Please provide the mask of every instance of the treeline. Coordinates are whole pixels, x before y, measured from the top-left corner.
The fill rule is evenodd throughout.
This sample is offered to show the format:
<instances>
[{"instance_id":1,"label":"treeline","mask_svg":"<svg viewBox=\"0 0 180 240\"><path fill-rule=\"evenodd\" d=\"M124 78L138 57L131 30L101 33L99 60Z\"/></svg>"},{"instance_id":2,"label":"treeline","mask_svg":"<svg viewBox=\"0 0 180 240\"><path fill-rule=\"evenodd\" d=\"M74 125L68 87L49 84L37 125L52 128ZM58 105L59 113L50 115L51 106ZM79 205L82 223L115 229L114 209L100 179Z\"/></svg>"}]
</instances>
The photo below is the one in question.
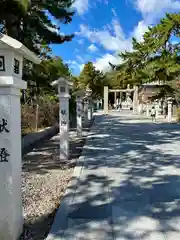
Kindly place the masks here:
<instances>
[{"instance_id":1,"label":"treeline","mask_svg":"<svg viewBox=\"0 0 180 240\"><path fill-rule=\"evenodd\" d=\"M164 98L172 96L180 106L180 84L177 85L177 80L180 80L180 13L175 14L166 14L166 17L161 20L160 23L153 27L149 27L148 32L145 33L143 37L143 41L139 42L134 38L132 39L133 51L121 53L119 55L122 63L116 66L111 63L110 64L112 70L109 72L104 74L96 70L91 62L87 63L84 67L77 82L80 86L84 84L89 84L94 91L94 95L102 95L103 87L105 84L112 88L126 88L128 84L132 85L140 85L149 82L160 82L164 84L159 87L159 92L156 98Z\"/></svg>"}]
</instances>

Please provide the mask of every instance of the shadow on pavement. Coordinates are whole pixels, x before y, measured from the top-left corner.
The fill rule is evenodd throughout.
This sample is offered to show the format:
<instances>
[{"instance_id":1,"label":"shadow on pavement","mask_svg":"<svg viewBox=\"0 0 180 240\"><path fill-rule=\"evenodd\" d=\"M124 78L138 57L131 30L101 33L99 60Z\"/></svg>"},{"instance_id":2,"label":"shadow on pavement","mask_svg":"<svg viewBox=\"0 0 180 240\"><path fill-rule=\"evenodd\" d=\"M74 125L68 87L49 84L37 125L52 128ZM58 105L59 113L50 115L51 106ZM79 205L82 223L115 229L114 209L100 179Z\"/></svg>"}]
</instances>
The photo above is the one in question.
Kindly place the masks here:
<instances>
[{"instance_id":1,"label":"shadow on pavement","mask_svg":"<svg viewBox=\"0 0 180 240\"><path fill-rule=\"evenodd\" d=\"M154 124L146 122L131 122L132 117L97 116L95 126L92 135L88 136L88 143L85 147L83 153L84 159L78 163L84 165L80 178L77 184L71 186L71 196L73 200L68 207L69 211L68 218L61 231L54 232L54 237L62 236L66 239L84 239L91 239L95 236L105 240L116 238L127 240L134 239L140 240L153 239L175 240L180 238L180 132L180 128L178 124Z\"/></svg>"}]
</instances>

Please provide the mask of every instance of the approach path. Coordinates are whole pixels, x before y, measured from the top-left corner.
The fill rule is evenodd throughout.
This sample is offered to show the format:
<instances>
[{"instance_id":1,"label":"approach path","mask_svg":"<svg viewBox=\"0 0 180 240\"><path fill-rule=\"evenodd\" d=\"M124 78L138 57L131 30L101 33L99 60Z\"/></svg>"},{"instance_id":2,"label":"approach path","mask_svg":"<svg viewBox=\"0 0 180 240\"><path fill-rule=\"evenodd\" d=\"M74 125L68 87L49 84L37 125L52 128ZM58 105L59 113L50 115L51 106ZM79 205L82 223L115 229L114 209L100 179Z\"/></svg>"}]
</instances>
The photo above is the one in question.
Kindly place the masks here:
<instances>
[{"instance_id":1,"label":"approach path","mask_svg":"<svg viewBox=\"0 0 180 240\"><path fill-rule=\"evenodd\" d=\"M153 123L148 119L137 116L133 116L131 112L125 111L123 112L112 112L106 116L100 114L95 116L95 121L89 136L82 155L77 164L73 177L57 215L51 231L47 239L84 240L180 240L180 125L176 124L158 123Z\"/></svg>"}]
</instances>

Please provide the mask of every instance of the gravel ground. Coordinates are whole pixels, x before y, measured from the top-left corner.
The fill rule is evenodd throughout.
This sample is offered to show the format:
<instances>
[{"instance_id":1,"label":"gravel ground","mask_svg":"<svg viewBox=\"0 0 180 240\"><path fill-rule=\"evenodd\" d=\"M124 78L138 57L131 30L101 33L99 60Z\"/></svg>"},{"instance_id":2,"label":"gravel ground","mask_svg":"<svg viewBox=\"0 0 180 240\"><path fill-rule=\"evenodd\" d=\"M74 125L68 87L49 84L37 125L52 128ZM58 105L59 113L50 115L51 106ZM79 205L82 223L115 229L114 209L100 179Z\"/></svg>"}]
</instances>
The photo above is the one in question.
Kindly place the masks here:
<instances>
[{"instance_id":1,"label":"gravel ground","mask_svg":"<svg viewBox=\"0 0 180 240\"><path fill-rule=\"evenodd\" d=\"M19 240L44 240L46 237L49 231L55 215L60 203L60 199L61 199L64 193L68 183L71 178L76 161L80 154L85 141L85 137L80 139L73 137L71 139L70 150L71 158L66 162L60 162L59 157L59 136L57 135L51 139L40 144L30 153L26 155L23 159L22 186L22 191L24 214L24 230ZM87 135L87 130L84 134Z\"/></svg>"}]
</instances>

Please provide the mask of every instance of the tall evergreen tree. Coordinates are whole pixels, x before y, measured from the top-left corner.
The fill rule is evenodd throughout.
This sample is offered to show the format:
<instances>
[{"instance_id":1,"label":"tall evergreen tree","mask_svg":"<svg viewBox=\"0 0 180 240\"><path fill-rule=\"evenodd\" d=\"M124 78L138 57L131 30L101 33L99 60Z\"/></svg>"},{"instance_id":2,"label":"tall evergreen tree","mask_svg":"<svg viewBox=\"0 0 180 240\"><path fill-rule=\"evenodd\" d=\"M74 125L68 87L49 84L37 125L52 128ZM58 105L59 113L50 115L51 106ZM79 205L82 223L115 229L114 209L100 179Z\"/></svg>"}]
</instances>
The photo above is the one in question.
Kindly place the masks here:
<instances>
[{"instance_id":1,"label":"tall evergreen tree","mask_svg":"<svg viewBox=\"0 0 180 240\"><path fill-rule=\"evenodd\" d=\"M79 81L79 88L86 90L85 89L87 85L92 91L94 96L99 96L103 94L103 90L105 79L105 75L100 71L96 69L92 62L87 62L89 63L85 64L83 69L81 73L80 72Z\"/></svg>"},{"instance_id":2,"label":"tall evergreen tree","mask_svg":"<svg viewBox=\"0 0 180 240\"><path fill-rule=\"evenodd\" d=\"M159 24L151 28L150 27L148 32L144 34L144 42L139 43L133 38L133 51L129 52L121 53L120 56L123 60L123 63L116 67L116 71L119 71L118 75L126 80L132 82L132 84L141 84L147 82L162 82L165 84L160 88L159 97L175 94L173 93L177 90L172 88L173 84L170 83L175 80L180 74L180 45L178 41L175 45L172 41L172 37L180 38L180 13L176 14L167 14L165 18L161 20Z\"/></svg>"},{"instance_id":3,"label":"tall evergreen tree","mask_svg":"<svg viewBox=\"0 0 180 240\"><path fill-rule=\"evenodd\" d=\"M71 22L74 13L70 9L73 0L47 0L41 1L33 0L29 1L28 10L26 12L27 4L27 0L19 1L21 0L2 0L0 3L0 28L0 32L5 33L19 40L25 44L29 48L37 53L40 53L40 46L44 41L46 44L55 43L62 43L65 41L70 41L74 35L60 35L60 28L53 24L49 17L54 19L61 24L67 24ZM25 11L21 11L22 8ZM19 6L25 6L23 7Z\"/></svg>"}]
</instances>

